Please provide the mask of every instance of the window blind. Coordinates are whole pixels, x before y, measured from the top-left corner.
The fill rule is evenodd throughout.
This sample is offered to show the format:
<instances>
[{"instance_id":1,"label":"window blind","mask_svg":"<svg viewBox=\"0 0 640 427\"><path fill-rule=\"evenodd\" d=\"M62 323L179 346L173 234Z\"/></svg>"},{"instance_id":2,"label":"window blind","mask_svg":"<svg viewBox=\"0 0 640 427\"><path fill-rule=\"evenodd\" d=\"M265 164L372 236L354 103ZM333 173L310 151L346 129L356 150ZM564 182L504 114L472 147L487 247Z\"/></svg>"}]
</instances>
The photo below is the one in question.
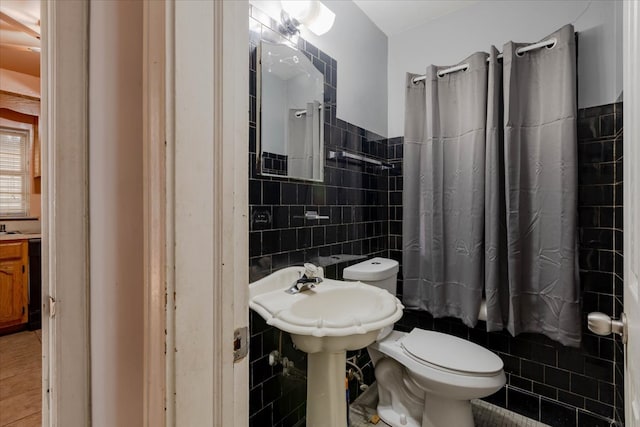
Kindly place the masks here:
<instances>
[{"instance_id":1,"label":"window blind","mask_svg":"<svg viewBox=\"0 0 640 427\"><path fill-rule=\"evenodd\" d=\"M0 128L0 217L20 217L28 215L29 203L29 181L28 158L28 132L20 130L7 128Z\"/></svg>"}]
</instances>

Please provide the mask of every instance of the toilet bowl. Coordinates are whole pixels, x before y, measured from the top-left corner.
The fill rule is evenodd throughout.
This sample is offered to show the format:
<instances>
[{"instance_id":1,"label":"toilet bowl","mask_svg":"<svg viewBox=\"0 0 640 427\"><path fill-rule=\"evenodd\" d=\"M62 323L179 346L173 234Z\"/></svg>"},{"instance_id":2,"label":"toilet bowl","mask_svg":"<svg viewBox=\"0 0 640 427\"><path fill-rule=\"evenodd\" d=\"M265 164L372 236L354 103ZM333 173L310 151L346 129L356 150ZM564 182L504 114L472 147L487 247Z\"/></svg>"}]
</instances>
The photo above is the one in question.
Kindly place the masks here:
<instances>
[{"instance_id":1,"label":"toilet bowl","mask_svg":"<svg viewBox=\"0 0 640 427\"><path fill-rule=\"evenodd\" d=\"M459 427L473 427L473 423L470 400L487 396L496 392L505 384L505 376L501 359L490 351L468 341L449 335L415 328L409 333L393 331L387 336L368 347L369 353L374 364L379 393L378 414L386 422L392 426L417 427L421 426L436 427L454 426Z\"/></svg>"},{"instance_id":2,"label":"toilet bowl","mask_svg":"<svg viewBox=\"0 0 640 427\"><path fill-rule=\"evenodd\" d=\"M378 414L386 423L394 427L474 427L470 400L487 396L494 393L504 385L506 380L502 361L497 355L478 345L462 339L442 333L415 328L410 333L387 330L383 331L376 342L367 348L374 365L379 397ZM395 287L398 265L397 261L381 258L374 258L344 269L343 277L348 280L359 280L370 285L382 287L395 294Z\"/></svg>"}]
</instances>

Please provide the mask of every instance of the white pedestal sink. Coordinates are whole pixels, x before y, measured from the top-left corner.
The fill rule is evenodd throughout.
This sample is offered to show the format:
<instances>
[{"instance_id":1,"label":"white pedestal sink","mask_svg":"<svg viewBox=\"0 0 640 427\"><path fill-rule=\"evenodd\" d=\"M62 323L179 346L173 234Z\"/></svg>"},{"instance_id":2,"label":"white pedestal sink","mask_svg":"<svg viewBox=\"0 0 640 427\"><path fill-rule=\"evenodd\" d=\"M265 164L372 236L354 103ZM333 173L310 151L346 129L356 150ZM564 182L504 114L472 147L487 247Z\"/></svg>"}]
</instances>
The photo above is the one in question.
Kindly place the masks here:
<instances>
[{"instance_id":1,"label":"white pedestal sink","mask_svg":"<svg viewBox=\"0 0 640 427\"><path fill-rule=\"evenodd\" d=\"M307 381L307 413L306 426L311 427L333 427L346 426L345 373L346 351L361 349L374 342L382 329L391 325L401 318L404 307L397 298L385 290L358 282L348 282L326 279L314 288L294 295L285 292L305 271L305 267L290 267L278 271L250 285L250 307L264 318L268 324L290 333L295 346L308 354Z\"/></svg>"}]
</instances>

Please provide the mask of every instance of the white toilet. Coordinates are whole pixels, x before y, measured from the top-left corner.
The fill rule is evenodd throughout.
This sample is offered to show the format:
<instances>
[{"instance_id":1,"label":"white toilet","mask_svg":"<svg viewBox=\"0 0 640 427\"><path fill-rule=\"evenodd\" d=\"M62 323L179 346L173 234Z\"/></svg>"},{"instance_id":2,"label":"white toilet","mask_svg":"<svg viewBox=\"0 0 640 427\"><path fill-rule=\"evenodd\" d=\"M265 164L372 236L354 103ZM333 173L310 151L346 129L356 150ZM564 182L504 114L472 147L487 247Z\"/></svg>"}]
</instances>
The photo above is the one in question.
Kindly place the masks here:
<instances>
[{"instance_id":1,"label":"white toilet","mask_svg":"<svg viewBox=\"0 0 640 427\"><path fill-rule=\"evenodd\" d=\"M388 424L394 427L474 427L470 400L487 396L499 390L506 383L502 360L496 355L483 347L462 339L445 334L416 328L408 333L393 331L389 328L382 331L376 342L367 348L374 364L379 396L378 415ZM344 280L358 280L368 284L386 289L395 295L397 282L398 262L390 259L374 258L343 269Z\"/></svg>"}]
</instances>

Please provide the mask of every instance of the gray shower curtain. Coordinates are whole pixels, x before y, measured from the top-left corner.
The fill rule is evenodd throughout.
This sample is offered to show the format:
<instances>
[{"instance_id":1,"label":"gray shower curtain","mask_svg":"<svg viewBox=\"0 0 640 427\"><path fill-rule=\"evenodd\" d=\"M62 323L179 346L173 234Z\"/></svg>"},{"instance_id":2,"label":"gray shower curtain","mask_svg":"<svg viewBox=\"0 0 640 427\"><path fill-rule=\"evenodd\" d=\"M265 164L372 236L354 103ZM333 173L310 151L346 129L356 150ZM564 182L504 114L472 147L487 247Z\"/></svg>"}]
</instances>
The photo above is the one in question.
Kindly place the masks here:
<instances>
[{"instance_id":1,"label":"gray shower curtain","mask_svg":"<svg viewBox=\"0 0 640 427\"><path fill-rule=\"evenodd\" d=\"M502 65L497 61L497 49L492 47L490 54L476 53L463 62L469 63L469 69L438 77L435 65L428 67L424 84L412 84L415 75L407 75L404 158L403 225L403 300L408 308L427 310L436 317L455 316L471 327L476 323L483 290L487 301L487 331L506 329L514 336L522 332L541 333L566 345L579 346L581 335L577 254L576 54L573 27L568 25L544 39L556 38L556 45L516 55L516 49L529 44L506 43Z\"/></svg>"},{"instance_id":2,"label":"gray shower curtain","mask_svg":"<svg viewBox=\"0 0 640 427\"><path fill-rule=\"evenodd\" d=\"M462 62L470 64L466 71L438 76L436 66L428 66L425 83L414 84L412 80L416 75L408 75L407 84L404 158L403 227L403 302L407 308L427 310L436 317L452 316L461 318L466 325L474 326L477 320L484 282L483 271L485 132L487 100L487 53L476 53Z\"/></svg>"},{"instance_id":3,"label":"gray shower curtain","mask_svg":"<svg viewBox=\"0 0 640 427\"><path fill-rule=\"evenodd\" d=\"M523 332L539 332L566 345L578 346L581 338L578 271L577 266L577 209L576 50L573 26L567 25L544 39L553 38L558 40L554 48L543 48L517 55L516 49L527 44L508 43L504 46L503 53L505 187L509 297L507 329L514 335Z\"/></svg>"},{"instance_id":4,"label":"gray shower curtain","mask_svg":"<svg viewBox=\"0 0 640 427\"><path fill-rule=\"evenodd\" d=\"M485 174L485 257L484 261L485 265L484 275L487 312L487 331L498 331L504 329L508 322L509 291L508 282L506 236L506 213L504 183L504 153L502 63L498 61L498 51L493 45L490 49L488 75L486 155Z\"/></svg>"}]
</instances>

